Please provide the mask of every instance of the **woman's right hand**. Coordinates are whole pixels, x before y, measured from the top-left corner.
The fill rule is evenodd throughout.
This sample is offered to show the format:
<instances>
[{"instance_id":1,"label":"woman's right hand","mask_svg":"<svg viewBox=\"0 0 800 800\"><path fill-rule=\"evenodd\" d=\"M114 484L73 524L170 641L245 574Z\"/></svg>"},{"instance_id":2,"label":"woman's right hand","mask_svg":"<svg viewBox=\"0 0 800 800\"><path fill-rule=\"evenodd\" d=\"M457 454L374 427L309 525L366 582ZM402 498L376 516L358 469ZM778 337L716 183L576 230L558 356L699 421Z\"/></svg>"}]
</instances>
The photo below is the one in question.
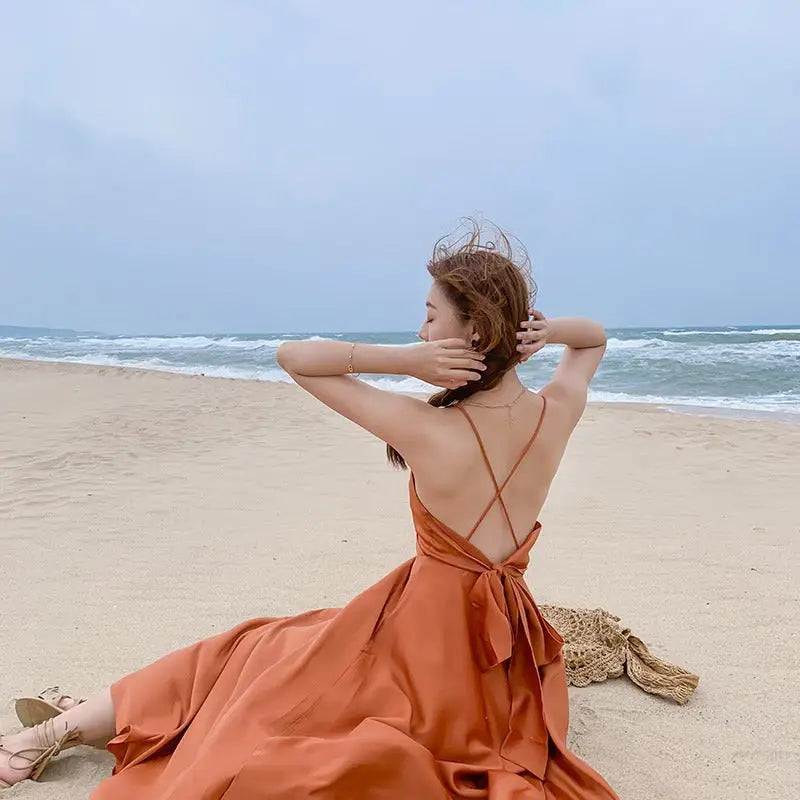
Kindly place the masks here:
<instances>
[{"instance_id":1,"label":"woman's right hand","mask_svg":"<svg viewBox=\"0 0 800 800\"><path fill-rule=\"evenodd\" d=\"M460 339L447 339L411 345L408 349L409 367L407 374L433 385L448 389L460 388L470 382L480 380L485 369L484 355L469 348L466 342Z\"/></svg>"}]
</instances>

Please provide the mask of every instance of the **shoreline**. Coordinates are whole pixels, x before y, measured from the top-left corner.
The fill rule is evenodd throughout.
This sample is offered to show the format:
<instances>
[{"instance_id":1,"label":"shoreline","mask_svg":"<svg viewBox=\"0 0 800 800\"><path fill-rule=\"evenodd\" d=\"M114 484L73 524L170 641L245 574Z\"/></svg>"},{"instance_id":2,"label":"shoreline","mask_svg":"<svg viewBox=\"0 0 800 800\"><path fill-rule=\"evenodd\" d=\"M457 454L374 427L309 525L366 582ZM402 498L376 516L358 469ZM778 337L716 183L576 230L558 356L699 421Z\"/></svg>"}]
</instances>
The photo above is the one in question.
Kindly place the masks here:
<instances>
[{"instance_id":1,"label":"shoreline","mask_svg":"<svg viewBox=\"0 0 800 800\"><path fill-rule=\"evenodd\" d=\"M606 400L596 401L589 400L588 406L592 408L627 409L645 412L649 411L693 417L701 417L747 422L771 422L800 427L800 412L732 408L725 406L710 406L683 404L671 402L655 403L622 401L616 402ZM292 381L270 381L254 378L208 375L202 372L182 371L132 365L116 365L98 364L52 359L16 358L0 356L0 364L10 364L14 368L22 368L31 365L93 371L115 371L174 376L179 378L198 379L249 384L281 385L294 386ZM414 397L426 397L427 395L412 393Z\"/></svg>"}]
</instances>

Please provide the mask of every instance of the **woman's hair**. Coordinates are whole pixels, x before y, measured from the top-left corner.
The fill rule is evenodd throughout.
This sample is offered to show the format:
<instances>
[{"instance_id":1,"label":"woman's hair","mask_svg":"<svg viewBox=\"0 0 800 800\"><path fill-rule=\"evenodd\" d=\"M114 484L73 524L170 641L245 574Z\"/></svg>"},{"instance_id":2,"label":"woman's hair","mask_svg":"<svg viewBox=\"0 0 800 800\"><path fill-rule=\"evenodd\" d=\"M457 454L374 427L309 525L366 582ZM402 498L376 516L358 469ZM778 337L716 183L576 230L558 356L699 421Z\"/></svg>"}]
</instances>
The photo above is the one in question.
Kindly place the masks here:
<instances>
[{"instance_id":1,"label":"woman's hair","mask_svg":"<svg viewBox=\"0 0 800 800\"><path fill-rule=\"evenodd\" d=\"M478 380L456 389L445 389L432 396L427 402L434 407L447 407L459 403L476 392L493 388L498 384L505 373L519 363L517 334L523 321L527 320L536 295L536 287L531 275L529 258L523 246L517 241L512 249L512 238L494 225L482 225L472 218L464 221L466 232L453 234L438 241L427 267L432 278L464 320L474 322L478 338L474 349L484 354L486 369ZM386 446L389 462L400 468L406 468L405 460L392 446Z\"/></svg>"}]
</instances>

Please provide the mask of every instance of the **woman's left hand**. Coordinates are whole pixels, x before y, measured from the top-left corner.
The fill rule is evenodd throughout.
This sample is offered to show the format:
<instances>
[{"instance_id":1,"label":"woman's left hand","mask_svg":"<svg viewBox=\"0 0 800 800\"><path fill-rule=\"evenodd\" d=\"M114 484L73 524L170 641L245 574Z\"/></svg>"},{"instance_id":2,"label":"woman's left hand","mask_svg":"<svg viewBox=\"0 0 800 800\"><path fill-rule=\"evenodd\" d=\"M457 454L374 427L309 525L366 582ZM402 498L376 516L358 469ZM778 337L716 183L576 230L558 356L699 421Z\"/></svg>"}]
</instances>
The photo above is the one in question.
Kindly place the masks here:
<instances>
[{"instance_id":1,"label":"woman's left hand","mask_svg":"<svg viewBox=\"0 0 800 800\"><path fill-rule=\"evenodd\" d=\"M541 312L531 309L529 313L532 319L522 322L521 329L516 335L519 342L517 349L520 354L520 363L524 363L547 344L550 328L548 321Z\"/></svg>"}]
</instances>

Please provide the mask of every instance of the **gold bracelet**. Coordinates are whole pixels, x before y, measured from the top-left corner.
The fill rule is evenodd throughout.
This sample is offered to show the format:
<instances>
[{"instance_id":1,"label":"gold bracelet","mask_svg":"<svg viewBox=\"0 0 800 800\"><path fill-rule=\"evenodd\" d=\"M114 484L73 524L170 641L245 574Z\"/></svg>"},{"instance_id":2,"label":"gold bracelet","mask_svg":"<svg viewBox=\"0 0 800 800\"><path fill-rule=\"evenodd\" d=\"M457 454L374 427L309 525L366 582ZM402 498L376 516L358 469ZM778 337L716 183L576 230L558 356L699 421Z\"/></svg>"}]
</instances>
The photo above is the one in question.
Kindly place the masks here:
<instances>
[{"instance_id":1,"label":"gold bracelet","mask_svg":"<svg viewBox=\"0 0 800 800\"><path fill-rule=\"evenodd\" d=\"M354 374L353 357L356 345L354 342L351 347L348 361L347 372L349 374Z\"/></svg>"}]
</instances>

